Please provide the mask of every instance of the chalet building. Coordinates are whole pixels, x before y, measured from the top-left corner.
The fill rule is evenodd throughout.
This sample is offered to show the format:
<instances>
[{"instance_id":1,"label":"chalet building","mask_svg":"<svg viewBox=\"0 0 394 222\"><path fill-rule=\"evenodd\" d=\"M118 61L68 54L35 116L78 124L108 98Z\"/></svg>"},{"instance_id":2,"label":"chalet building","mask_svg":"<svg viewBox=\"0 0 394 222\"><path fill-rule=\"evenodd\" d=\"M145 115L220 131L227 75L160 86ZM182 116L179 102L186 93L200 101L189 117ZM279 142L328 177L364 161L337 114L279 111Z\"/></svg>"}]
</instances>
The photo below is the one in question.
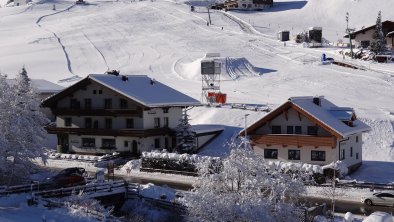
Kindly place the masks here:
<instances>
[{"instance_id":1,"label":"chalet building","mask_svg":"<svg viewBox=\"0 0 394 222\"><path fill-rule=\"evenodd\" d=\"M261 119L254 123L246 129L247 135L251 138L253 147L256 152L264 155L265 159L285 161L300 162L319 165L326 165L338 160L345 162L348 166L350 171L357 169L362 163L362 133L370 130L370 127L358 120L353 109L345 107L338 107L327 100L323 97L292 97L287 101ZM244 135L244 130L240 135Z\"/></svg>"},{"instance_id":2,"label":"chalet building","mask_svg":"<svg viewBox=\"0 0 394 222\"><path fill-rule=\"evenodd\" d=\"M137 154L143 151L166 148L170 150L175 144L173 129L179 124L183 108L191 106L200 105L198 101L144 75L132 75L122 76L110 74L92 74L53 96L43 101L42 106L50 108L56 117L56 124L47 128L48 133L57 135L58 141L58 149L62 152L98 154L117 152L124 152Z\"/></svg>"},{"instance_id":3,"label":"chalet building","mask_svg":"<svg viewBox=\"0 0 394 222\"><path fill-rule=\"evenodd\" d=\"M367 27L356 31L351 34L351 37L354 45L358 48L368 48L368 46L370 46L373 41L373 33L374 35L376 25L372 25L372 26ZM382 22L382 28L384 36L386 36L386 40L388 48L392 48L393 47L392 34L390 38L389 32L394 32L394 22L392 21L387 21L389 20ZM344 38L349 38L349 35L345 35Z\"/></svg>"},{"instance_id":4,"label":"chalet building","mask_svg":"<svg viewBox=\"0 0 394 222\"><path fill-rule=\"evenodd\" d=\"M224 4L225 8L231 10L231 9L248 10L260 10L274 6L273 5L273 0L226 0Z\"/></svg>"},{"instance_id":5,"label":"chalet building","mask_svg":"<svg viewBox=\"0 0 394 222\"><path fill-rule=\"evenodd\" d=\"M32 87L38 95L39 99L43 100L59 92L65 88L61 86L44 79L31 79L30 83ZM55 121L55 118L50 109L46 107L40 107L40 111L44 113L51 121ZM7 82L12 85L16 85L16 79L7 79Z\"/></svg>"}]
</instances>

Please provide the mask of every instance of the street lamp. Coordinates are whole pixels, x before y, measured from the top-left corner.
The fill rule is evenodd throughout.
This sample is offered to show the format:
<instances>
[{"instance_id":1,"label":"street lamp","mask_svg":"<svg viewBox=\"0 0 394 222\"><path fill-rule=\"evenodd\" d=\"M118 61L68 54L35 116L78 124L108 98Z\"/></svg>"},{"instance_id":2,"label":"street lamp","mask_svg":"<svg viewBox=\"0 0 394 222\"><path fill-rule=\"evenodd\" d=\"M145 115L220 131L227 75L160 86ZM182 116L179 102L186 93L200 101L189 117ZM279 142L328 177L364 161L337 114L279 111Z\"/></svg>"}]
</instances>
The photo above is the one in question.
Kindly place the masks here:
<instances>
[{"instance_id":1,"label":"street lamp","mask_svg":"<svg viewBox=\"0 0 394 222\"><path fill-rule=\"evenodd\" d=\"M350 13L346 12L346 17L347 27L346 32L348 33L350 44L351 56L352 60L354 56L353 53L353 49L352 45L351 34L353 30L351 28L350 30L348 24L349 18L349 14Z\"/></svg>"}]
</instances>

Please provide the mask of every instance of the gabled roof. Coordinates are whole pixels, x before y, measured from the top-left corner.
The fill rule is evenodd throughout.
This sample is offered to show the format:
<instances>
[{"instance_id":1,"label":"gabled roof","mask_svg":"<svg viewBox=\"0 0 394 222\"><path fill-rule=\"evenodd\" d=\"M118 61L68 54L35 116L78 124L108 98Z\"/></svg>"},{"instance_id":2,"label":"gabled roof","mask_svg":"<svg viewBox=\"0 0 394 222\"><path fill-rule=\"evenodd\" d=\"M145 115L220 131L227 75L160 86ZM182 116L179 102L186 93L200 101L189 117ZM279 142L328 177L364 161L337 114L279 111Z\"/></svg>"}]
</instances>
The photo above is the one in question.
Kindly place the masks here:
<instances>
[{"instance_id":1,"label":"gabled roof","mask_svg":"<svg viewBox=\"0 0 394 222\"><path fill-rule=\"evenodd\" d=\"M392 21L387 20L383 22L382 23L383 31L388 30L388 32L394 31L394 22ZM375 29L376 25L375 23L374 25L364 28L361 29L356 31L351 34L352 35L352 39L358 34L365 32L372 29ZM345 38L349 38L349 36L348 34L343 37ZM383 33L386 34L388 33Z\"/></svg>"},{"instance_id":2,"label":"gabled roof","mask_svg":"<svg viewBox=\"0 0 394 222\"><path fill-rule=\"evenodd\" d=\"M323 97L319 97L321 106L317 105L313 102L313 97L292 97L287 101L247 128L247 132L251 133L279 115L286 110L292 108L320 126L321 127L331 133L335 136L339 138L343 138L351 135L357 133L369 131L370 127L364 123L357 119L353 121L353 126L350 126L341 121L347 121L353 118L354 114L353 109L347 108L338 107L327 100ZM245 131L241 131L241 135L243 135Z\"/></svg>"},{"instance_id":3,"label":"gabled roof","mask_svg":"<svg viewBox=\"0 0 394 222\"><path fill-rule=\"evenodd\" d=\"M43 102L43 106L48 106L81 88L88 85L93 82L122 95L134 101L142 106L150 108L158 107L185 106L192 106L201 105L200 102L170 87L150 78L145 75L134 75L118 76L107 74L90 74L90 75L59 93L49 98Z\"/></svg>"}]
</instances>

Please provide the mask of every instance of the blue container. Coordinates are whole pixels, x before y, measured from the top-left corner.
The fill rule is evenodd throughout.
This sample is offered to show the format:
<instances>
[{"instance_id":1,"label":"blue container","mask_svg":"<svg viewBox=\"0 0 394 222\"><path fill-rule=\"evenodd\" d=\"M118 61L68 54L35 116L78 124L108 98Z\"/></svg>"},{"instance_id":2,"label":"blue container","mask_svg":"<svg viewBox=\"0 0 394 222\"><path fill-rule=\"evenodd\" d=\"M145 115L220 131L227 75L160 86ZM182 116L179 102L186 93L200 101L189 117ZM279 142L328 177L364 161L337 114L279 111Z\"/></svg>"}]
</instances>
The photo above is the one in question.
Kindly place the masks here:
<instances>
[{"instance_id":1,"label":"blue container","mask_svg":"<svg viewBox=\"0 0 394 222\"><path fill-rule=\"evenodd\" d=\"M322 62L326 61L326 55L327 54L323 53L321 59Z\"/></svg>"}]
</instances>

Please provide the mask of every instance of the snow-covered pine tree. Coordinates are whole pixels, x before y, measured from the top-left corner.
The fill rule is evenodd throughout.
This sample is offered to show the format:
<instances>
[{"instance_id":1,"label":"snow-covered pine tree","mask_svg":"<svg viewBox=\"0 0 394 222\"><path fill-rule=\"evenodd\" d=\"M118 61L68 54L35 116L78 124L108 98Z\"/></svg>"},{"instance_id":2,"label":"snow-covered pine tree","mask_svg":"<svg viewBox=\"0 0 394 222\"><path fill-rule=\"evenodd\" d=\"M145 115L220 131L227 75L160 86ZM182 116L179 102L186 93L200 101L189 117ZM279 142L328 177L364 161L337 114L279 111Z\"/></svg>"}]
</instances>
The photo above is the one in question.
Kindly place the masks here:
<instances>
[{"instance_id":1,"label":"snow-covered pine tree","mask_svg":"<svg viewBox=\"0 0 394 222\"><path fill-rule=\"evenodd\" d=\"M376 21L376 25L375 30L372 37L373 41L371 44L371 50L377 54L379 54L386 51L386 42L385 37L383 31L382 23L381 18L381 11L379 11L378 16Z\"/></svg>"},{"instance_id":2,"label":"snow-covered pine tree","mask_svg":"<svg viewBox=\"0 0 394 222\"><path fill-rule=\"evenodd\" d=\"M0 124L0 137L4 146L0 147L2 159L0 159L0 176L6 177L2 181L12 183L26 176L34 168L33 159L39 157L44 157L42 143L46 136L44 126L49 122L45 115L39 110L40 100L31 85L26 70L24 67L16 79L15 85L7 82L5 76L1 76L0 81L0 119L2 120Z\"/></svg>"},{"instance_id":3,"label":"snow-covered pine tree","mask_svg":"<svg viewBox=\"0 0 394 222\"><path fill-rule=\"evenodd\" d=\"M254 221L258 222L285 221L298 221L295 210L297 201L300 196L304 191L304 182L301 180L308 176L300 172L283 172L283 170L276 168L268 162L261 156L255 154L250 145L237 139L232 139L229 144L231 151L230 155L222 160L219 166L213 168L211 160L199 165L199 176L193 186L192 192L186 194L182 200L188 211L187 218L190 221L208 222L209 221ZM218 172L212 171L216 168Z\"/></svg>"},{"instance_id":4,"label":"snow-covered pine tree","mask_svg":"<svg viewBox=\"0 0 394 222\"><path fill-rule=\"evenodd\" d=\"M182 115L179 123L176 129L176 140L177 144L176 147L176 151L179 153L191 153L195 151L196 149L196 142L195 133L191 130L191 126L189 123L189 116L186 109L182 110Z\"/></svg>"}]
</instances>

